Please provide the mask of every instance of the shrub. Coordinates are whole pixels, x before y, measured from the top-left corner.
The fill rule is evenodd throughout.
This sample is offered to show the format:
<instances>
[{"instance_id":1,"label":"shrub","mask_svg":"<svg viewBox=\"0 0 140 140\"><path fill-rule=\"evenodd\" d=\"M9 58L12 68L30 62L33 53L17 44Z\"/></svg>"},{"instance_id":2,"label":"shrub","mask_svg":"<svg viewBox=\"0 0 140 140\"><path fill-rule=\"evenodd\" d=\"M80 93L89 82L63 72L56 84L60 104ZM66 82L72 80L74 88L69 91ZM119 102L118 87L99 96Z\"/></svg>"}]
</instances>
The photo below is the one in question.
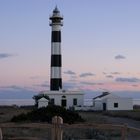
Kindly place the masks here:
<instances>
[{"instance_id":1,"label":"shrub","mask_svg":"<svg viewBox=\"0 0 140 140\"><path fill-rule=\"evenodd\" d=\"M52 119L52 117L57 116L59 116L63 118L64 123L69 123L69 124L77 122L82 122L84 121L78 113L74 111L68 110L67 110L64 108L60 106L50 105L48 106L43 108L37 109L32 110L34 111L29 112L26 114L21 114L17 116L15 116L10 120L13 122L26 122L24 121L33 122L46 122L51 123Z\"/></svg>"}]
</instances>

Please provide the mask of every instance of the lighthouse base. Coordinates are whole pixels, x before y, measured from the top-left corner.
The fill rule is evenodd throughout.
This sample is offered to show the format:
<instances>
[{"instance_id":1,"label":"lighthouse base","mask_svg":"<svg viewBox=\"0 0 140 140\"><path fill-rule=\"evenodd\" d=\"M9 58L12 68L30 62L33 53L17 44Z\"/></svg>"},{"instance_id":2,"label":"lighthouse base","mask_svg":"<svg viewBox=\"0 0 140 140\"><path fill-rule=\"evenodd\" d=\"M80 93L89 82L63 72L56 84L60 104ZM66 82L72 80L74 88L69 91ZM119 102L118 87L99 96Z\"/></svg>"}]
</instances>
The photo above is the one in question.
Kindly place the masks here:
<instances>
[{"instance_id":1,"label":"lighthouse base","mask_svg":"<svg viewBox=\"0 0 140 140\"><path fill-rule=\"evenodd\" d=\"M68 91L64 90L62 91L42 91L38 94L47 95L49 98L49 102L50 104L62 106L68 109L72 107L79 106L83 106L84 104L84 93L83 93L80 91ZM38 103L39 105L39 102Z\"/></svg>"}]
</instances>

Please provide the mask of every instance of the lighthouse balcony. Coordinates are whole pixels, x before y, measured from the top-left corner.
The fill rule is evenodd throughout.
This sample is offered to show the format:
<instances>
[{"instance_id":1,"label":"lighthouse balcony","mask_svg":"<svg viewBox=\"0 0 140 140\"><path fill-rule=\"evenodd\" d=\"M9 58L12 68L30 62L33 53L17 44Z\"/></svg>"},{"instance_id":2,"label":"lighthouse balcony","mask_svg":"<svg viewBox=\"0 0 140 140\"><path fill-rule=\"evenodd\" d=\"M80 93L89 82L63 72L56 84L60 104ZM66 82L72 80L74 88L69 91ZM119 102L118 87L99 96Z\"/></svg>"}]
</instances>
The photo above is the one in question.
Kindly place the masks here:
<instances>
[{"instance_id":1,"label":"lighthouse balcony","mask_svg":"<svg viewBox=\"0 0 140 140\"><path fill-rule=\"evenodd\" d=\"M50 26L57 25L63 26L63 22L49 22L49 24Z\"/></svg>"},{"instance_id":2,"label":"lighthouse balcony","mask_svg":"<svg viewBox=\"0 0 140 140\"><path fill-rule=\"evenodd\" d=\"M63 15L57 14L53 14L49 16L50 18L51 19L56 18L60 18L62 20L63 19Z\"/></svg>"}]
</instances>

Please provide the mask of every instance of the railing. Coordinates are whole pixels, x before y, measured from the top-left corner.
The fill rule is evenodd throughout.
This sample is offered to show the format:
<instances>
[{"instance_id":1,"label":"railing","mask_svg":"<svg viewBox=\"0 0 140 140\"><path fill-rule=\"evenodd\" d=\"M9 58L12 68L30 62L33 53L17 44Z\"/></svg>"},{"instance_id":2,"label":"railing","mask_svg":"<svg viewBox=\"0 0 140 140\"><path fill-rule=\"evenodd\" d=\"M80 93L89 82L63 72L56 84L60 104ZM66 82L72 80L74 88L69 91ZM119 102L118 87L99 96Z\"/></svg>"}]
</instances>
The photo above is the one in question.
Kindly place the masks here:
<instances>
[{"instance_id":1,"label":"railing","mask_svg":"<svg viewBox=\"0 0 140 140\"><path fill-rule=\"evenodd\" d=\"M20 128L25 129L29 128L40 129L40 133L44 128L45 130L44 136L46 132L46 129L49 129L50 131L50 137L46 139L55 140L59 140L74 139L72 140L78 139L82 139L80 138L74 138L68 137L70 138L64 138L64 135L69 134L70 132L69 130L74 131L79 129L79 131L83 132L83 130L93 130L94 128L94 131L91 131L91 133L96 132L96 134L97 136L101 134L100 131L109 131L109 133L110 135L112 131L117 132L119 132L119 140L126 140L128 135L128 132L136 132L140 133L140 129L135 128L131 127L128 127L126 124L122 125L104 124L89 124L85 123L79 124L63 124L63 120L61 117L57 116L56 116L52 118L52 124L40 123L26 123L22 124L14 123L8 123L0 124L1 129L0 130L0 140L4 140L4 135L2 135L2 131L5 127L5 129L12 128L12 129L16 128L18 129ZM16 140L23 140L23 138L17 137L16 138L12 137L13 138L9 138L9 140L11 139ZM25 137L24 140L30 140L34 138ZM97 139L99 139L98 137ZM66 131L67 130L69 131Z\"/></svg>"}]
</instances>

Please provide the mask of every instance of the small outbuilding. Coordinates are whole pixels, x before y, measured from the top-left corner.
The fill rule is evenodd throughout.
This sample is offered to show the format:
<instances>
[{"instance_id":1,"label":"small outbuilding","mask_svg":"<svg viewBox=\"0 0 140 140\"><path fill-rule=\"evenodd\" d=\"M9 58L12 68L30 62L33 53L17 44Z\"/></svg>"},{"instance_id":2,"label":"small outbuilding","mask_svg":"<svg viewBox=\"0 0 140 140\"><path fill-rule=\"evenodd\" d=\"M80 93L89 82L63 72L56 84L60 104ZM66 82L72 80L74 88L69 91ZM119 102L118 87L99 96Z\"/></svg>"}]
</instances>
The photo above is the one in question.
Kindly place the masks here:
<instances>
[{"instance_id":1,"label":"small outbuilding","mask_svg":"<svg viewBox=\"0 0 140 140\"><path fill-rule=\"evenodd\" d=\"M121 97L107 92L102 92L104 93L94 98L93 99L93 104L94 110L133 110L133 102L132 98Z\"/></svg>"},{"instance_id":2,"label":"small outbuilding","mask_svg":"<svg viewBox=\"0 0 140 140\"><path fill-rule=\"evenodd\" d=\"M38 108L47 107L49 103L49 100L43 97L39 99L38 102Z\"/></svg>"}]
</instances>

